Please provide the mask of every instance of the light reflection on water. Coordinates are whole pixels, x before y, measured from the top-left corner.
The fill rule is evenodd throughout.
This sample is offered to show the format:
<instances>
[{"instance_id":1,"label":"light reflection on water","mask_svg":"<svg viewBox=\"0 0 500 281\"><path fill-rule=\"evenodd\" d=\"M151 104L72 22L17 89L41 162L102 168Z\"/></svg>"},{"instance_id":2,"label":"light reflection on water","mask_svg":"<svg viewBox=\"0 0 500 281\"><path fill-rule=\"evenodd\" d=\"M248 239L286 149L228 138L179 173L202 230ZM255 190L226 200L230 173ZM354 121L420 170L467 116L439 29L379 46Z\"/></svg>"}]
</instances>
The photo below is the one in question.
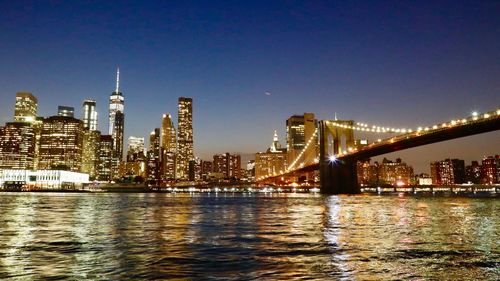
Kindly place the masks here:
<instances>
[{"instance_id":1,"label":"light reflection on water","mask_svg":"<svg viewBox=\"0 0 500 281\"><path fill-rule=\"evenodd\" d=\"M448 198L444 197L330 196L299 194L250 195L245 194L88 194L25 193L0 193L0 279L27 280L53 279L94 280L129 280L194 279L198 280L243 279L392 280L498 280L500 276L500 224L498 199Z\"/></svg>"}]
</instances>

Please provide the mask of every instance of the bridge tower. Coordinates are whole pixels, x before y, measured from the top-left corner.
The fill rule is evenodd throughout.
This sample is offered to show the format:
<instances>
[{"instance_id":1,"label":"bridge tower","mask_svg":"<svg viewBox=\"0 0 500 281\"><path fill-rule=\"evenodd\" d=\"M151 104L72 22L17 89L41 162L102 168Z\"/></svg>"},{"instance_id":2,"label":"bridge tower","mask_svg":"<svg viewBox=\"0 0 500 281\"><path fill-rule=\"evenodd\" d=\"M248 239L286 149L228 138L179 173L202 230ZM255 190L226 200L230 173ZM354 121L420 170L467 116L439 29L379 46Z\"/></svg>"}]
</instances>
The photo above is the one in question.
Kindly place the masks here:
<instances>
[{"instance_id":1,"label":"bridge tower","mask_svg":"<svg viewBox=\"0 0 500 281\"><path fill-rule=\"evenodd\" d=\"M351 160L345 159L341 161L334 157L351 150L354 146L354 134L353 132L354 120L320 120L319 125L320 151L319 164L321 192L327 194L354 194L360 192L357 180L357 173L356 160Z\"/></svg>"}]
</instances>

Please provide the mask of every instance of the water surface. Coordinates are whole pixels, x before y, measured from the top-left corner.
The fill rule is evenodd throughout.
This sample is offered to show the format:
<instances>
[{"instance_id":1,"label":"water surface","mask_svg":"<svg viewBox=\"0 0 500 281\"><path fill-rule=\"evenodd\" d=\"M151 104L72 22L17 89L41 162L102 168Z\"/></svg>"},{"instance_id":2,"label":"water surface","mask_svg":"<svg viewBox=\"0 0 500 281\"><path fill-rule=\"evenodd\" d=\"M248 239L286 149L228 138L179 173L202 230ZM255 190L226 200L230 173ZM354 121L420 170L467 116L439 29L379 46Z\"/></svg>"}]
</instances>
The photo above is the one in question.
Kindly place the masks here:
<instances>
[{"instance_id":1,"label":"water surface","mask_svg":"<svg viewBox=\"0 0 500 281\"><path fill-rule=\"evenodd\" d=\"M500 280L500 204L498 199L487 198L367 196L327 196L303 194L100 194L69 193L0 193L0 279L23 280L151 280L174 279L209 280L417 280Z\"/></svg>"}]
</instances>

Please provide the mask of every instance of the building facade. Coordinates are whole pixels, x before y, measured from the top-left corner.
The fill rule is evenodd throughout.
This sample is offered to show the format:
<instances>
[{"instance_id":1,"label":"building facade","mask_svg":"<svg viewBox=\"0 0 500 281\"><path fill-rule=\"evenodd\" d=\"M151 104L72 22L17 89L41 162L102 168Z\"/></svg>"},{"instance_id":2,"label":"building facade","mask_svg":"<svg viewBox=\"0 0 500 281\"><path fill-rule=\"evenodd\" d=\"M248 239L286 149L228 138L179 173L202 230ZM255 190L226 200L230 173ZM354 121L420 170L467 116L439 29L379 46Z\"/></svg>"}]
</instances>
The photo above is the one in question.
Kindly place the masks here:
<instances>
[{"instance_id":1,"label":"building facade","mask_svg":"<svg viewBox=\"0 0 500 281\"><path fill-rule=\"evenodd\" d=\"M287 166L287 153L286 149L281 148L281 144L279 142L276 130L274 133L273 142L266 152L260 152L255 155L255 179L257 180L262 179L266 177L282 173L286 170Z\"/></svg>"},{"instance_id":2,"label":"building facade","mask_svg":"<svg viewBox=\"0 0 500 281\"><path fill-rule=\"evenodd\" d=\"M312 140L302 155L303 161L305 165L313 163L318 158L319 154L318 139L315 133L317 126L317 121L313 113L305 113L302 115L293 115L286 120L287 148L287 161L290 163L295 160L304 149L308 141Z\"/></svg>"},{"instance_id":3,"label":"building facade","mask_svg":"<svg viewBox=\"0 0 500 281\"><path fill-rule=\"evenodd\" d=\"M162 118L161 139L161 171L162 179L167 180L171 180L176 178L176 167L177 145L176 131L171 115L169 114L164 114Z\"/></svg>"},{"instance_id":4,"label":"building facade","mask_svg":"<svg viewBox=\"0 0 500 281\"><path fill-rule=\"evenodd\" d=\"M84 135L83 140L82 164L81 172L89 174L90 178L93 179L97 178L98 174L97 171L98 167L99 151L99 144L101 136L100 131L92 131L88 129L84 129L83 134Z\"/></svg>"},{"instance_id":5,"label":"building facade","mask_svg":"<svg viewBox=\"0 0 500 281\"><path fill-rule=\"evenodd\" d=\"M36 141L35 131L32 124L24 122L10 122L0 128L0 169L34 169Z\"/></svg>"},{"instance_id":6,"label":"building facade","mask_svg":"<svg viewBox=\"0 0 500 281\"><path fill-rule=\"evenodd\" d=\"M96 108L96 101L91 99L85 99L83 103L82 110L83 114L82 115L82 119L84 127L85 128L91 131L97 131L98 129L98 114Z\"/></svg>"},{"instance_id":7,"label":"building facade","mask_svg":"<svg viewBox=\"0 0 500 281\"><path fill-rule=\"evenodd\" d=\"M225 179L239 179L242 177L241 172L241 157L242 156L228 153L222 154L217 154L213 156L213 173L221 173Z\"/></svg>"},{"instance_id":8,"label":"building facade","mask_svg":"<svg viewBox=\"0 0 500 281\"><path fill-rule=\"evenodd\" d=\"M53 116L44 119L41 132L38 169L52 169L67 170L76 172L80 172L82 164L83 145L84 133L82 121L71 117L57 116Z\"/></svg>"},{"instance_id":9,"label":"building facade","mask_svg":"<svg viewBox=\"0 0 500 281\"><path fill-rule=\"evenodd\" d=\"M32 122L36 119L37 113L37 109L38 101L36 97L32 93L26 92L16 92L16 97L14 113L14 122Z\"/></svg>"},{"instance_id":10,"label":"building facade","mask_svg":"<svg viewBox=\"0 0 500 281\"><path fill-rule=\"evenodd\" d=\"M70 117L74 117L74 107L64 106L58 106L58 116Z\"/></svg>"},{"instance_id":11,"label":"building facade","mask_svg":"<svg viewBox=\"0 0 500 281\"><path fill-rule=\"evenodd\" d=\"M465 164L464 160L454 159L445 159L445 160L433 162L431 164L431 173L432 183L435 185L447 185L460 184L465 183Z\"/></svg>"},{"instance_id":12,"label":"building facade","mask_svg":"<svg viewBox=\"0 0 500 281\"><path fill-rule=\"evenodd\" d=\"M111 135L101 135L99 139L98 147L97 160L97 169L96 167L97 180L102 181L112 181L114 175L112 170L113 168L114 157L113 148L113 140Z\"/></svg>"},{"instance_id":13,"label":"building facade","mask_svg":"<svg viewBox=\"0 0 500 281\"><path fill-rule=\"evenodd\" d=\"M177 166L177 178L182 180L184 179L188 179L189 173L189 161L193 160L194 156L193 149L193 137L192 100L191 98L180 97L178 101L178 135Z\"/></svg>"}]
</instances>

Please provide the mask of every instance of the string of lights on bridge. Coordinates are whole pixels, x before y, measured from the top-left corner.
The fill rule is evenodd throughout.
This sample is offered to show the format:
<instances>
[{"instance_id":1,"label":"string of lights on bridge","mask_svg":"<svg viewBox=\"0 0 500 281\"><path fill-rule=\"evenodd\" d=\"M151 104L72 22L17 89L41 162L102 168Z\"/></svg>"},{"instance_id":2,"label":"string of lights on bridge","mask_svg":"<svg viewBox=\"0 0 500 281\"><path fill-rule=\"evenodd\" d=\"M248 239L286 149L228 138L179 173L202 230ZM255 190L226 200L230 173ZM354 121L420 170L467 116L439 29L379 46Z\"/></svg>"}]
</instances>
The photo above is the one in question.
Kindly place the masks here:
<instances>
[{"instance_id":1,"label":"string of lights on bridge","mask_svg":"<svg viewBox=\"0 0 500 281\"><path fill-rule=\"evenodd\" d=\"M403 136L407 134L414 133L418 134L445 128L453 127L457 125L465 125L465 124L483 119L487 119L494 116L500 116L500 108L495 111L491 111L486 113L480 114L477 112L473 112L471 116L466 118L460 118L451 120L451 121L424 127L419 127L415 129L403 128L396 128L385 126L370 125L366 123L356 123L356 125L348 125L340 123L330 122L331 125L345 129L349 129L358 131L380 133L402 133L397 137ZM290 172L294 170L295 166L315 139L318 134L318 127L316 129L311 137L307 142L303 149L292 163L286 168L286 172ZM342 151L339 155L345 154L356 151L358 149L354 149L347 151ZM395 141L394 137L386 140L387 141L393 142ZM262 178L263 179L277 175L269 175ZM378 138L377 142L381 143L384 141ZM314 162L318 163L319 160L315 157ZM337 154L329 157L336 158ZM304 165L304 162L300 163Z\"/></svg>"},{"instance_id":2,"label":"string of lights on bridge","mask_svg":"<svg viewBox=\"0 0 500 281\"><path fill-rule=\"evenodd\" d=\"M353 126L334 122L330 124L336 127L358 131L380 133L403 133L401 134L416 132L426 131L453 126L461 124L465 124L469 121L465 118L461 119L454 119L447 123L438 124L431 126L423 127L419 127L415 129L407 128L396 128L388 126L371 125L366 123L357 123ZM475 121L481 118L487 119L487 118L491 117L492 113L485 113L481 115L476 112L472 112L472 120ZM500 115L500 109L497 108L496 115Z\"/></svg>"},{"instance_id":3,"label":"string of lights on bridge","mask_svg":"<svg viewBox=\"0 0 500 281\"><path fill-rule=\"evenodd\" d=\"M300 159L303 155L307 149L315 139L318 133L318 128L316 128L313 134L307 142L306 144L302 150L293 162L287 167L287 171L289 171L293 169L295 165Z\"/></svg>"}]
</instances>

